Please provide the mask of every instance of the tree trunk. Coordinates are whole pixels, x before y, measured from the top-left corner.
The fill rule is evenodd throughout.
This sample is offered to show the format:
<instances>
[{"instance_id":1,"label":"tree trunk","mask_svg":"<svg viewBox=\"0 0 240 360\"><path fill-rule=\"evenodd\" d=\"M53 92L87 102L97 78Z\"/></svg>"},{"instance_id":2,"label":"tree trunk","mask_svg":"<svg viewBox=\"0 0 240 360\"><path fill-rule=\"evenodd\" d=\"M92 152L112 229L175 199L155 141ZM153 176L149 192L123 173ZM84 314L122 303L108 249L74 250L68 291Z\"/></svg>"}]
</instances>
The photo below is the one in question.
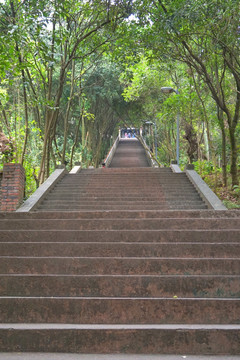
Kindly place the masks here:
<instances>
[{"instance_id":1,"label":"tree trunk","mask_svg":"<svg viewBox=\"0 0 240 360\"><path fill-rule=\"evenodd\" d=\"M232 179L232 186L237 185L239 184L238 177L237 165L237 161L238 157L236 140L235 133L234 129L230 128L229 131L230 138L231 154L231 169L230 171Z\"/></svg>"},{"instance_id":2,"label":"tree trunk","mask_svg":"<svg viewBox=\"0 0 240 360\"><path fill-rule=\"evenodd\" d=\"M22 76L23 88L24 106L25 124L25 129L24 142L21 157L20 162L22 166L23 164L25 155L27 144L29 131L28 124L28 106L26 88L26 79L24 70L22 70ZM20 61L20 65L22 63L21 59Z\"/></svg>"},{"instance_id":3,"label":"tree trunk","mask_svg":"<svg viewBox=\"0 0 240 360\"><path fill-rule=\"evenodd\" d=\"M226 149L226 133L224 123L223 113L222 109L219 108L219 106L218 106L218 110L217 112L219 124L221 129L222 139L222 160L223 178L223 183L226 188L227 185L227 168Z\"/></svg>"},{"instance_id":4,"label":"tree trunk","mask_svg":"<svg viewBox=\"0 0 240 360\"><path fill-rule=\"evenodd\" d=\"M70 95L69 98L67 106L66 114L64 120L64 138L62 154L62 164L65 164L65 158L66 148L67 142L68 130L69 124L68 126L70 112L71 106L72 101L74 93L74 88L75 70L75 62L73 59L72 64L71 83Z\"/></svg>"},{"instance_id":5,"label":"tree trunk","mask_svg":"<svg viewBox=\"0 0 240 360\"><path fill-rule=\"evenodd\" d=\"M226 150L226 133L224 128L220 131L222 131L222 161L223 177L223 181L225 188L227 185L227 167Z\"/></svg>"},{"instance_id":6,"label":"tree trunk","mask_svg":"<svg viewBox=\"0 0 240 360\"><path fill-rule=\"evenodd\" d=\"M2 104L0 99L0 105L2 113L2 116L8 132L8 136L11 140L11 131L7 116L5 109L4 109ZM0 131L3 131L3 128L1 124L0 125ZM3 125L3 122L2 123Z\"/></svg>"}]
</instances>

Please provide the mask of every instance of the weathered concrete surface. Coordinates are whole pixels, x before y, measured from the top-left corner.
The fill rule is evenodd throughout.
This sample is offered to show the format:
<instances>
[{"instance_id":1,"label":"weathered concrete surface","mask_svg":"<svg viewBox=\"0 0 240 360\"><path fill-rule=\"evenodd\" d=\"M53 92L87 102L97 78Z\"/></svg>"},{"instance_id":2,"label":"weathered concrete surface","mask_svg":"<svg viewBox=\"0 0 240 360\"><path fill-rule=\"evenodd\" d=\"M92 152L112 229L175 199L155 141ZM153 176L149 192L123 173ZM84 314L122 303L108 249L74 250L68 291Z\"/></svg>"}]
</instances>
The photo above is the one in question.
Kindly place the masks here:
<instances>
[{"instance_id":1,"label":"weathered concrete surface","mask_svg":"<svg viewBox=\"0 0 240 360\"><path fill-rule=\"evenodd\" d=\"M28 352L36 351L36 345L39 352L55 352L57 346L58 352L75 353L99 353L106 354L117 353L140 354L175 354L184 353L188 354L229 355L240 355L240 340L239 325L140 325L100 325L96 324L92 325L56 324L2 324L0 327L1 351L12 351L16 352L22 350Z\"/></svg>"},{"instance_id":2,"label":"weathered concrete surface","mask_svg":"<svg viewBox=\"0 0 240 360\"><path fill-rule=\"evenodd\" d=\"M70 174L75 174L80 172L81 168L80 164L79 166L77 165L73 167L69 173Z\"/></svg>"},{"instance_id":3,"label":"weathered concrete surface","mask_svg":"<svg viewBox=\"0 0 240 360\"><path fill-rule=\"evenodd\" d=\"M157 325L166 323L171 324L178 324L184 321L189 324L202 324L203 327L212 323L221 325L226 324L234 324L239 322L240 313L239 308L239 299L220 299L179 298L174 298L167 299L161 298L123 298L117 298L63 297L51 297L45 298L29 297L2 297L0 300L0 315L3 323L8 322L13 323L30 323L87 324L114 324L118 325L121 324L126 327L130 324L153 324ZM26 313L28 313L28 317L26 319Z\"/></svg>"},{"instance_id":4,"label":"weathered concrete surface","mask_svg":"<svg viewBox=\"0 0 240 360\"><path fill-rule=\"evenodd\" d=\"M18 212L28 212L33 210L40 202L53 187L67 172L65 169L56 169L44 183L29 197L26 201L17 211Z\"/></svg>"},{"instance_id":5,"label":"weathered concrete surface","mask_svg":"<svg viewBox=\"0 0 240 360\"><path fill-rule=\"evenodd\" d=\"M118 146L115 153L109 166L111 168L117 167L118 168L126 168L145 167L149 167L148 161L145 150L140 142L136 139L121 139L118 144Z\"/></svg>"},{"instance_id":6,"label":"weathered concrete surface","mask_svg":"<svg viewBox=\"0 0 240 360\"><path fill-rule=\"evenodd\" d=\"M160 359L172 354L182 354L182 358L194 359L191 354L207 355L208 360L215 354L220 360L222 355L240 355L240 212L204 210L192 211L182 211L185 207L202 209L205 203L199 204L199 197L185 173L173 173L171 169L146 167L83 169L80 173L65 176L54 189L39 212L31 213L0 214L0 320L0 351L59 353L61 357L90 355L89 359L107 359L105 354L109 354L110 359ZM181 207L181 211L169 211L170 206ZM132 206L137 206L139 211L130 211ZM61 212L62 207L68 207L69 211ZM50 355L52 360L59 354ZM160 208L156 212L156 202ZM172 355L170 359L174 359L177 355Z\"/></svg>"},{"instance_id":7,"label":"weathered concrete surface","mask_svg":"<svg viewBox=\"0 0 240 360\"><path fill-rule=\"evenodd\" d=\"M135 355L129 354L125 355L121 354L112 354L108 355L96 354L73 354L41 353L0 353L0 360L181 360L185 359L188 360L239 360L240 356L209 356L175 355Z\"/></svg>"},{"instance_id":8,"label":"weathered concrete surface","mask_svg":"<svg viewBox=\"0 0 240 360\"><path fill-rule=\"evenodd\" d=\"M226 210L226 208L220 200L197 173L196 171L192 170L186 170L186 173L189 179L194 185L201 196L208 205L210 209L219 210Z\"/></svg>"},{"instance_id":9,"label":"weathered concrete surface","mask_svg":"<svg viewBox=\"0 0 240 360\"><path fill-rule=\"evenodd\" d=\"M115 141L106 157L103 162L103 163L107 168L111 162L114 155L118 146L119 142L119 136L118 136Z\"/></svg>"},{"instance_id":10,"label":"weathered concrete surface","mask_svg":"<svg viewBox=\"0 0 240 360\"><path fill-rule=\"evenodd\" d=\"M59 211L65 211L109 210L136 210L191 209L206 209L207 206L187 177L185 173L173 173L170 168L135 167L131 168L115 167L117 168L86 169L82 169L79 174L70 174L64 177L57 185L47 196L36 210ZM119 162L116 159L116 164L122 164L121 155Z\"/></svg>"},{"instance_id":11,"label":"weathered concrete surface","mask_svg":"<svg viewBox=\"0 0 240 360\"><path fill-rule=\"evenodd\" d=\"M46 297L50 296L63 297L69 296L80 297L139 297L170 298L176 295L180 298L190 298L194 297L199 298L218 298L220 293L222 298L240 298L240 276L236 275L214 276L210 275L206 276L188 276L183 275L179 276L165 276L119 275L53 275L2 275L0 280L1 296L41 296ZM230 303L229 308L225 308L226 318L230 309ZM239 320L240 314L238 310L236 320ZM197 316L197 310L192 314ZM171 318L171 314L169 314L169 322ZM172 322L176 321L175 317Z\"/></svg>"},{"instance_id":12,"label":"weathered concrete surface","mask_svg":"<svg viewBox=\"0 0 240 360\"><path fill-rule=\"evenodd\" d=\"M170 167L174 173L182 173L182 171L178 165L176 164L171 164Z\"/></svg>"},{"instance_id":13,"label":"weathered concrete surface","mask_svg":"<svg viewBox=\"0 0 240 360\"><path fill-rule=\"evenodd\" d=\"M239 255L240 224L239 213L206 211L200 212L142 212L112 212L74 213L45 213L7 215L3 214L0 221L3 230L0 237L1 269L0 291L1 301L0 351L23 351L89 353L120 353L213 354L240 354Z\"/></svg>"},{"instance_id":14,"label":"weathered concrete surface","mask_svg":"<svg viewBox=\"0 0 240 360\"><path fill-rule=\"evenodd\" d=\"M240 259L234 258L171 258L162 258L152 257L148 258L134 257L95 257L97 258L78 256L70 257L64 256L44 257L32 256L24 257L10 256L0 256L0 273L3 274L64 274L72 275L74 274L91 275L95 274L104 275L110 274L115 275L121 274L126 275L140 274L145 275L179 275L186 273L189 275L239 275Z\"/></svg>"},{"instance_id":15,"label":"weathered concrete surface","mask_svg":"<svg viewBox=\"0 0 240 360\"><path fill-rule=\"evenodd\" d=\"M119 230L126 229L138 231L141 230L161 230L165 229L167 230L171 229L194 230L198 230L205 229L203 230L220 229L240 229L240 221L236 218L210 219L212 218L204 219L189 219L179 218L173 219L169 218L149 219L118 219L115 218L111 219L30 219L23 221L19 219L6 219L0 220L0 230L43 230L41 229L49 230Z\"/></svg>"},{"instance_id":16,"label":"weathered concrete surface","mask_svg":"<svg viewBox=\"0 0 240 360\"><path fill-rule=\"evenodd\" d=\"M106 218L113 219L127 218L130 219L169 218L175 219L179 218L190 219L197 219L213 218L217 219L221 218L239 218L240 210L229 210L217 212L214 210L186 210L182 211L172 210L147 210L143 209L138 211L132 210L127 212L127 214L125 210L117 210L111 211L107 210L103 211L94 210L90 211L76 211L46 212L42 211L40 215L38 212L19 213L13 212L12 213L0 212L0 219L44 219L88 219L94 218L95 219L102 219ZM202 228L201 231L205 231Z\"/></svg>"}]
</instances>

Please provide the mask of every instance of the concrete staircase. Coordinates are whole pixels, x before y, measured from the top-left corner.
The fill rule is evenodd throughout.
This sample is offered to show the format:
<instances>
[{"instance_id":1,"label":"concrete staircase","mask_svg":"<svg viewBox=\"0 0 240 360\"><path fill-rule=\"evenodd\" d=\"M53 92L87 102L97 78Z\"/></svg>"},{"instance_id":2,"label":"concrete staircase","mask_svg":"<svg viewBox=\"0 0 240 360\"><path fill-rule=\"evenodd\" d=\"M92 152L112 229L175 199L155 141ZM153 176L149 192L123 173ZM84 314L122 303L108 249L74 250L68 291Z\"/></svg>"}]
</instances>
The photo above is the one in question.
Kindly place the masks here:
<instances>
[{"instance_id":1,"label":"concrete staircase","mask_svg":"<svg viewBox=\"0 0 240 360\"><path fill-rule=\"evenodd\" d=\"M16 351L102 353L217 354L240 354L240 241L240 224L238 212L203 211L111 211L47 212L0 214L1 243L0 278L0 351Z\"/></svg>"},{"instance_id":2,"label":"concrete staircase","mask_svg":"<svg viewBox=\"0 0 240 360\"><path fill-rule=\"evenodd\" d=\"M141 168L107 168L82 170L77 174L67 174L53 189L39 206L36 210L43 211L52 211L105 210L143 210L182 209L206 209L207 205L202 200L194 187L188 179L185 173L173 173L170 168L152 168L145 167Z\"/></svg>"},{"instance_id":3,"label":"concrete staircase","mask_svg":"<svg viewBox=\"0 0 240 360\"><path fill-rule=\"evenodd\" d=\"M34 212L0 213L0 352L51 352L98 354L172 354L235 355L240 353L240 213L236 211L218 211L208 210L184 174L173 174L170 169L156 169L147 167L113 168L81 170L79 174L65 176Z\"/></svg>"},{"instance_id":4,"label":"concrete staircase","mask_svg":"<svg viewBox=\"0 0 240 360\"><path fill-rule=\"evenodd\" d=\"M109 166L109 167L114 168L131 168L144 167L148 167L150 166L150 162L147 156L146 157L146 152L144 148L140 142L136 139L120 139L115 153L113 157Z\"/></svg>"}]
</instances>

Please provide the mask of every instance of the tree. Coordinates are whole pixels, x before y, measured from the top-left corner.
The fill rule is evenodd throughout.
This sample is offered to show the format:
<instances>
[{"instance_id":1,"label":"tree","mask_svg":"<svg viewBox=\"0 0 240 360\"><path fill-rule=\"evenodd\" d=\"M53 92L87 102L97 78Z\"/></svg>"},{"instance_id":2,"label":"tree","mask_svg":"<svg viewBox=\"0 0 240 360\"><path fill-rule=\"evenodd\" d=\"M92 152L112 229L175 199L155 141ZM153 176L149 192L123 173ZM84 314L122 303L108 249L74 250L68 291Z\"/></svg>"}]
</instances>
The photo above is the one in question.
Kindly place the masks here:
<instances>
[{"instance_id":1,"label":"tree","mask_svg":"<svg viewBox=\"0 0 240 360\"><path fill-rule=\"evenodd\" d=\"M197 2L193 0L169 1L160 0L156 2L142 1L137 2L139 21L140 24L144 24L144 33L141 39L148 47L152 49L156 57L164 61L170 58L186 63L189 68L194 70L206 84L217 106L225 115L227 120L231 150L231 167L232 185L238 184L237 161L237 143L236 132L239 121L240 99L239 40L238 26L239 2L234 0L227 2L221 0L205 1L201 0Z\"/></svg>"},{"instance_id":2,"label":"tree","mask_svg":"<svg viewBox=\"0 0 240 360\"><path fill-rule=\"evenodd\" d=\"M82 2L70 0L62 2L58 0L46 1L33 0L29 1L8 0L1 8L1 17L8 29L3 36L4 43L9 44L5 47L13 61L13 65L5 61L11 71L17 66L18 72L17 76L21 76L22 81L21 88L23 95L24 107L25 135L22 153L22 163L25 156L29 131L29 112L30 108L41 131L42 149L39 177L40 183L49 175L51 157L54 158L53 150L56 134L56 130L61 118L60 111L64 93L64 89L68 77L68 73L74 71L76 63L80 64L109 42L116 27L129 14L129 1L103 1L99 0ZM64 147L62 155L62 162L64 162L71 101L69 101L65 119L64 134ZM6 75L5 67L1 77ZM74 74L72 74L72 83L74 80ZM16 69L13 78L16 73Z\"/></svg>"}]
</instances>

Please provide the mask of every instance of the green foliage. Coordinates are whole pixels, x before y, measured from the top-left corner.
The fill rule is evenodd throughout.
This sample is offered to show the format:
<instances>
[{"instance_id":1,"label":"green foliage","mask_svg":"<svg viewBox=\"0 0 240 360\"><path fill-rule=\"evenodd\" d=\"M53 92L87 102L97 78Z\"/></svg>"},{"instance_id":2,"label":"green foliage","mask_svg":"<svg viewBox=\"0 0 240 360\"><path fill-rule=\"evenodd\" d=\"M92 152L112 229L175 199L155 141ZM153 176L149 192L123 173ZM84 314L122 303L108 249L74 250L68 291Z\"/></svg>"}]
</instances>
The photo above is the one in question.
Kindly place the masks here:
<instances>
[{"instance_id":1,"label":"green foliage","mask_svg":"<svg viewBox=\"0 0 240 360\"><path fill-rule=\"evenodd\" d=\"M26 156L24 164L25 174L25 182L26 180L25 187L25 198L27 198L36 190L37 186L36 179L38 174L39 168L40 167L34 167L34 165L35 161L31 155L27 155L29 156Z\"/></svg>"},{"instance_id":2,"label":"green foliage","mask_svg":"<svg viewBox=\"0 0 240 360\"><path fill-rule=\"evenodd\" d=\"M199 161L193 162L194 167L197 172L203 176L211 174L214 172L214 165L211 161L203 160L204 161ZM217 171L219 172L222 170L219 168L217 168Z\"/></svg>"},{"instance_id":3,"label":"green foliage","mask_svg":"<svg viewBox=\"0 0 240 360\"><path fill-rule=\"evenodd\" d=\"M227 207L227 209L231 210L232 209L240 209L240 204L237 204L229 200L223 200L223 204Z\"/></svg>"},{"instance_id":4,"label":"green foliage","mask_svg":"<svg viewBox=\"0 0 240 360\"><path fill-rule=\"evenodd\" d=\"M232 189L234 194L238 197L240 197L240 186L238 185L234 185Z\"/></svg>"},{"instance_id":5,"label":"green foliage","mask_svg":"<svg viewBox=\"0 0 240 360\"><path fill-rule=\"evenodd\" d=\"M237 165L237 157L232 155L238 152L240 135L238 95L239 91L239 2L235 0L178 0L153 2L146 0L107 2L99 0L87 1L43 1L33 0L29 1L7 0L0 5L0 118L3 131L12 140L12 149L1 161L23 161L27 175L27 195L31 193L39 179L43 181L60 161L69 163L81 160L85 166L100 163L106 152L111 140L119 125L140 126L147 121L155 122L158 157L161 163L167 165L176 158L176 117L180 114L180 166L192 161L203 176L214 174L210 180L214 185L223 168L223 146L226 153L226 162ZM180 94L163 95L161 89L164 85L179 89ZM149 145L154 143L153 134L146 133ZM239 189L234 187L233 191L238 196ZM233 166L228 165L227 170L232 172ZM232 148L235 140L236 149Z\"/></svg>"}]
</instances>

